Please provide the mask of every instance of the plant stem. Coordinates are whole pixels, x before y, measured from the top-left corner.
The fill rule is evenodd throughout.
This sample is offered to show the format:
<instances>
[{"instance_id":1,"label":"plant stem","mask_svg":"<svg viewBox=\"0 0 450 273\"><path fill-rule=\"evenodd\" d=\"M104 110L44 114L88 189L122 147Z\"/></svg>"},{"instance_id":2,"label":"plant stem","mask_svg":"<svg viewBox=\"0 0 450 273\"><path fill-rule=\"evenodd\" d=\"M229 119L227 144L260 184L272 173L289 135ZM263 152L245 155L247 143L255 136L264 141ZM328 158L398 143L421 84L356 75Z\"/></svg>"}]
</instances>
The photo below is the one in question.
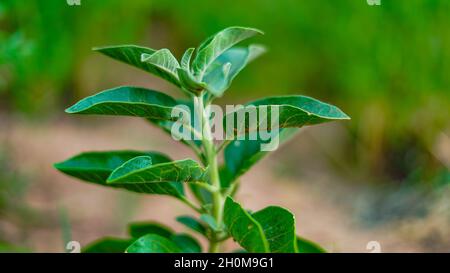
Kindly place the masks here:
<instances>
[{"instance_id":1,"label":"plant stem","mask_svg":"<svg viewBox=\"0 0 450 273\"><path fill-rule=\"evenodd\" d=\"M209 168L211 185L213 187L216 189L221 189L220 180L218 168L217 157L216 149L212 138L209 117L205 111L205 107L202 96L194 98L194 102L197 113L201 117L202 121L202 142L204 147L206 160ZM212 208L212 214L218 226L222 226L223 216L223 197L221 191L217 190L218 191L211 192L213 201ZM209 252L215 253L220 251L220 242L216 240L217 234L214 234L212 239L210 242Z\"/></svg>"},{"instance_id":2,"label":"plant stem","mask_svg":"<svg viewBox=\"0 0 450 273\"><path fill-rule=\"evenodd\" d=\"M197 207L197 205L192 202L192 201L185 197L181 197L181 201L188 206L197 212L201 214L202 213L204 212L202 208Z\"/></svg>"}]
</instances>

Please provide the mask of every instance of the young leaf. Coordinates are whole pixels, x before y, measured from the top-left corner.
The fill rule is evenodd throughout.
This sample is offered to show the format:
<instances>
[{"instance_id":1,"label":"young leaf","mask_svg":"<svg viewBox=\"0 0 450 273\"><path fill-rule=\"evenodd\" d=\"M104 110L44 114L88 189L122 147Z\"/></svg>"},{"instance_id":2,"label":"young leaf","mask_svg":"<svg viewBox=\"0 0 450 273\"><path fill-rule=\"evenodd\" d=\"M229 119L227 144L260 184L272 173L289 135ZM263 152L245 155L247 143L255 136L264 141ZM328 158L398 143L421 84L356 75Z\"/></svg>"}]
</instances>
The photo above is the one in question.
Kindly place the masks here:
<instances>
[{"instance_id":1,"label":"young leaf","mask_svg":"<svg viewBox=\"0 0 450 273\"><path fill-rule=\"evenodd\" d=\"M193 94L198 95L206 88L206 84L202 82L199 82L193 77L192 76L188 70L181 68L177 69L177 70L180 81L181 84L183 88Z\"/></svg>"},{"instance_id":2,"label":"young leaf","mask_svg":"<svg viewBox=\"0 0 450 273\"><path fill-rule=\"evenodd\" d=\"M193 53L195 49L196 48L190 48L186 50L182 57L181 62L181 68L189 72L190 72L190 64Z\"/></svg>"},{"instance_id":3,"label":"young leaf","mask_svg":"<svg viewBox=\"0 0 450 273\"><path fill-rule=\"evenodd\" d=\"M177 235L173 235L170 239L179 247L181 251L179 252L188 253L201 253L202 251L201 245L200 245L196 239L187 234L175 234Z\"/></svg>"},{"instance_id":4,"label":"young leaf","mask_svg":"<svg viewBox=\"0 0 450 273\"><path fill-rule=\"evenodd\" d=\"M205 236L207 236L207 229L203 223L199 222L196 218L189 216L180 216L176 218L176 221L197 232Z\"/></svg>"},{"instance_id":5,"label":"young leaf","mask_svg":"<svg viewBox=\"0 0 450 273\"><path fill-rule=\"evenodd\" d=\"M225 202L224 213L224 222L229 232L236 242L249 252L256 253L270 252L270 249L262 227L249 213L242 208L239 204L229 197L228 196Z\"/></svg>"},{"instance_id":6,"label":"young leaf","mask_svg":"<svg viewBox=\"0 0 450 273\"><path fill-rule=\"evenodd\" d=\"M251 45L247 47L233 47L227 50L214 61L205 73L203 80L205 82L207 90L215 96L220 97L227 88L231 85L232 81L243 68L250 62L265 52L265 48L258 45Z\"/></svg>"},{"instance_id":7,"label":"young leaf","mask_svg":"<svg viewBox=\"0 0 450 273\"><path fill-rule=\"evenodd\" d=\"M118 238L106 237L98 240L88 245L82 249L82 253L124 253L128 246L130 246L134 241L134 239L124 239Z\"/></svg>"},{"instance_id":8,"label":"young leaf","mask_svg":"<svg viewBox=\"0 0 450 273\"><path fill-rule=\"evenodd\" d=\"M104 91L83 99L78 102L66 110L67 113L74 114L86 114L109 115L135 116L163 120L174 120L171 116L171 112L173 108L178 103L171 97L162 93L144 88L128 86L123 86Z\"/></svg>"},{"instance_id":9,"label":"young leaf","mask_svg":"<svg viewBox=\"0 0 450 273\"><path fill-rule=\"evenodd\" d=\"M141 56L141 61L148 64L152 65L157 69L155 70L161 74L157 75L170 81L173 79L177 79L176 71L180 66L177 60L168 49L161 49L152 54L144 53Z\"/></svg>"},{"instance_id":10,"label":"young leaf","mask_svg":"<svg viewBox=\"0 0 450 273\"><path fill-rule=\"evenodd\" d=\"M62 162L54 164L55 168L64 173L82 180L100 185L114 187L123 188L134 192L143 193L170 195L179 198L184 197L183 184L175 182L165 183L151 183L134 185L132 184L107 184L106 180L114 170L126 162L133 158L141 156L148 156L152 158L153 165L172 161L171 159L161 153L153 152L123 151L108 151L104 152L92 152L82 153Z\"/></svg>"},{"instance_id":11,"label":"young leaf","mask_svg":"<svg viewBox=\"0 0 450 273\"><path fill-rule=\"evenodd\" d=\"M179 87L180 85L177 75L175 71L179 66L177 61L168 49L155 50L148 48L132 45L119 45L117 46L98 47L93 49L95 50L117 60L131 65L153 74L166 80Z\"/></svg>"},{"instance_id":12,"label":"young leaf","mask_svg":"<svg viewBox=\"0 0 450 273\"><path fill-rule=\"evenodd\" d=\"M155 234L148 234L138 239L126 249L126 253L178 253L183 252L176 243L169 239Z\"/></svg>"},{"instance_id":13,"label":"young leaf","mask_svg":"<svg viewBox=\"0 0 450 273\"><path fill-rule=\"evenodd\" d=\"M197 53L193 61L192 68L195 77L201 81L202 81L206 71L213 62L225 51L241 41L256 35L263 33L259 30L251 28L239 27L229 27L217 33L211 37L204 41L198 49Z\"/></svg>"},{"instance_id":14,"label":"young leaf","mask_svg":"<svg viewBox=\"0 0 450 273\"><path fill-rule=\"evenodd\" d=\"M270 206L252 214L252 217L261 225L270 248L271 253L293 253L297 252L297 246L295 230L295 219L292 213L283 208L275 206Z\"/></svg>"},{"instance_id":15,"label":"young leaf","mask_svg":"<svg viewBox=\"0 0 450 273\"><path fill-rule=\"evenodd\" d=\"M298 253L326 253L326 250L321 247L317 244L313 242L303 238L299 237L297 237L297 241Z\"/></svg>"},{"instance_id":16,"label":"young leaf","mask_svg":"<svg viewBox=\"0 0 450 273\"><path fill-rule=\"evenodd\" d=\"M262 144L266 144L271 140L262 140L259 136L257 140L251 140L247 139L243 140L234 140L229 144L226 147L224 151L224 165L221 169L221 179L222 187L227 188L233 180L234 181L248 170L268 153L267 151L262 151L261 146ZM298 128L286 128L284 129L280 129L279 133L275 136L278 140L280 145L288 141L299 131Z\"/></svg>"},{"instance_id":17,"label":"young leaf","mask_svg":"<svg viewBox=\"0 0 450 273\"><path fill-rule=\"evenodd\" d=\"M159 223L150 221L151 222L138 222L130 223L128 227L128 232L131 237L135 238L139 238L145 235L150 234L154 234L159 235L163 237L169 238L173 235L173 231L169 228Z\"/></svg>"},{"instance_id":18,"label":"young leaf","mask_svg":"<svg viewBox=\"0 0 450 273\"><path fill-rule=\"evenodd\" d=\"M144 186L150 183L169 182L173 181L178 182L182 182L203 181L205 172L204 168L200 166L197 162L191 159L187 159L151 165L147 165L141 169L142 157L137 157L126 162L121 166L115 169L107 179L107 184L122 185L130 184L133 185L140 185ZM135 164L135 160L140 162Z\"/></svg>"},{"instance_id":19,"label":"young leaf","mask_svg":"<svg viewBox=\"0 0 450 273\"><path fill-rule=\"evenodd\" d=\"M279 123L277 128L272 128L269 121L268 126L273 129L294 127L299 128L307 125L311 125L338 120L344 120L351 119L337 107L320 101L306 96L297 96L292 96L271 97L260 99L249 103L246 105L253 105L258 116L260 116L260 111L267 108L267 119L264 114L261 120L259 120L257 124L250 124L247 122L234 122L234 130L235 134L244 134L250 131L255 131L268 128L268 127L261 127L261 122L265 119L272 120L272 114L271 109L278 108L278 121ZM226 119L232 119L236 120L239 115L245 115L246 108L241 108L236 111L225 115L223 124L226 125Z\"/></svg>"}]
</instances>

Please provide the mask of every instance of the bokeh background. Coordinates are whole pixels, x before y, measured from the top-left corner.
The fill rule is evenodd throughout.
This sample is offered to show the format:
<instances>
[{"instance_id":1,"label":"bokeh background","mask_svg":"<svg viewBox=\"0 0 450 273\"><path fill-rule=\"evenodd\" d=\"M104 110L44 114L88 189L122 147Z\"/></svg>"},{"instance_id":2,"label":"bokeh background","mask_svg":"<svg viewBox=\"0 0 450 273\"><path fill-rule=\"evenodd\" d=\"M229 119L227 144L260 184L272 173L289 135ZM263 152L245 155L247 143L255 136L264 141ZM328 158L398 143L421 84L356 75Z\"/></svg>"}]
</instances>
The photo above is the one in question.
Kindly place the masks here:
<instances>
[{"instance_id":1,"label":"bokeh background","mask_svg":"<svg viewBox=\"0 0 450 273\"><path fill-rule=\"evenodd\" d=\"M52 164L82 151L116 149L140 149L161 150L178 159L193 155L182 145L175 142L142 120L130 118L68 116L62 111L82 97L119 85L129 84L152 88L176 95L176 90L159 79L90 51L93 46L120 44L137 44L155 48L169 48L178 58L187 47L197 46L204 38L225 27L235 25L251 26L264 30L266 34L252 41L267 45L269 52L243 71L218 104L241 103L267 95L306 94L337 105L352 117L351 121L306 128L292 141L275 152L242 178L243 185L238 197L249 209L258 209L270 204L286 206L296 215L298 233L320 243L331 252L368 252L366 246L369 241L378 241L385 252L421 252L450 251L450 65L450 0L381 0L381 6L369 6L366 0L317 0L313 1L277 0L218 1L202 0L180 1L161 0L105 1L81 0L81 6L71 6L64 0L28 1L0 0L0 251L64 252L66 241L77 240L83 245L104 235L124 235L127 221L155 219L181 230L172 218L192 212L168 197L144 196L89 185L64 176L53 169Z\"/></svg>"}]
</instances>

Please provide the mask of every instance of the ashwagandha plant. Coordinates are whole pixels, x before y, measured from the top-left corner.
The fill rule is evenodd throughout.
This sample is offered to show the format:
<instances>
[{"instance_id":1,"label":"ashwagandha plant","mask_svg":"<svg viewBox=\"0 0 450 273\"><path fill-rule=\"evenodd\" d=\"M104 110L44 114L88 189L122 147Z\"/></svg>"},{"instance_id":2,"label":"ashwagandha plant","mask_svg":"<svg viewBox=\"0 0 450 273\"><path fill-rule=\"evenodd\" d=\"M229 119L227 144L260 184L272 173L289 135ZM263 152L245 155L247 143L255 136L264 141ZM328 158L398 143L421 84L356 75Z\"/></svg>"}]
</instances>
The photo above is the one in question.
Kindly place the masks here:
<instances>
[{"instance_id":1,"label":"ashwagandha plant","mask_svg":"<svg viewBox=\"0 0 450 273\"><path fill-rule=\"evenodd\" d=\"M137 193L166 195L177 199L193 209L198 216L177 216L177 221L206 238L209 243L209 252L221 252L221 243L232 237L246 252L288 252L292 253L319 252L325 251L316 244L296 235L294 215L286 209L272 205L256 212L249 212L233 199L239 184L238 178L269 152L260 147L269 141L259 136L252 139L248 137L238 138L238 134L245 136L264 129L276 132L277 141L284 142L295 134L300 127L350 118L336 107L305 96L298 95L262 98L246 105L253 106L258 114L269 108L267 120L278 120L278 126L261 126L261 119L255 124L245 123L242 131L234 125L231 136L222 141L212 138L212 114L208 109L214 99L221 96L239 72L249 63L264 52L264 47L257 45L239 47L235 45L243 40L263 33L257 29L241 27L229 27L209 37L197 49L189 48L178 62L168 49L155 50L133 45L124 45L95 48L94 50L160 77L175 85L187 96L188 100L177 100L163 93L139 87L123 86L107 90L81 100L65 111L72 114L115 115L140 117L161 128L190 147L198 157L199 162L192 159L172 160L167 155L151 151L99 151L82 153L54 165L59 171L85 181L105 186L123 189ZM185 233L175 233L169 228L154 222L139 222L129 224L129 239L103 238L84 248L84 252L202 252L201 246L195 238ZM196 114L188 120L173 115L173 110L181 104ZM181 138L173 128L180 121L194 138ZM224 119L230 116L234 119L240 112L236 110L225 115ZM220 167L218 157L223 152L223 163ZM191 121L202 125L191 126ZM191 195L186 194L187 189L191 191Z\"/></svg>"}]
</instances>

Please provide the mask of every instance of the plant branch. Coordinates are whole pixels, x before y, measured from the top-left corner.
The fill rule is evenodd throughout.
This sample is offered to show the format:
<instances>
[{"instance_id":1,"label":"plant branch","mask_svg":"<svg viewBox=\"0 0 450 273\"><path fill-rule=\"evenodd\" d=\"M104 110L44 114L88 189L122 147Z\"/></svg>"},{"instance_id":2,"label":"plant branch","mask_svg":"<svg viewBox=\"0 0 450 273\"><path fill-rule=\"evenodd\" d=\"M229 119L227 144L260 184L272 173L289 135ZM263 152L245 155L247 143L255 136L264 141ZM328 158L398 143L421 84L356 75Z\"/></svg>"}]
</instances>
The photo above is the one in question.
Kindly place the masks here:
<instances>
[{"instance_id":1,"label":"plant branch","mask_svg":"<svg viewBox=\"0 0 450 273\"><path fill-rule=\"evenodd\" d=\"M182 196L180 200L185 204L197 212L201 214L205 212L204 211L203 209L199 207L194 203L190 200L184 196Z\"/></svg>"},{"instance_id":2,"label":"plant branch","mask_svg":"<svg viewBox=\"0 0 450 273\"><path fill-rule=\"evenodd\" d=\"M202 182L194 182L192 183L206 190L211 193L214 193L220 190L220 188L217 188L209 184Z\"/></svg>"}]
</instances>

